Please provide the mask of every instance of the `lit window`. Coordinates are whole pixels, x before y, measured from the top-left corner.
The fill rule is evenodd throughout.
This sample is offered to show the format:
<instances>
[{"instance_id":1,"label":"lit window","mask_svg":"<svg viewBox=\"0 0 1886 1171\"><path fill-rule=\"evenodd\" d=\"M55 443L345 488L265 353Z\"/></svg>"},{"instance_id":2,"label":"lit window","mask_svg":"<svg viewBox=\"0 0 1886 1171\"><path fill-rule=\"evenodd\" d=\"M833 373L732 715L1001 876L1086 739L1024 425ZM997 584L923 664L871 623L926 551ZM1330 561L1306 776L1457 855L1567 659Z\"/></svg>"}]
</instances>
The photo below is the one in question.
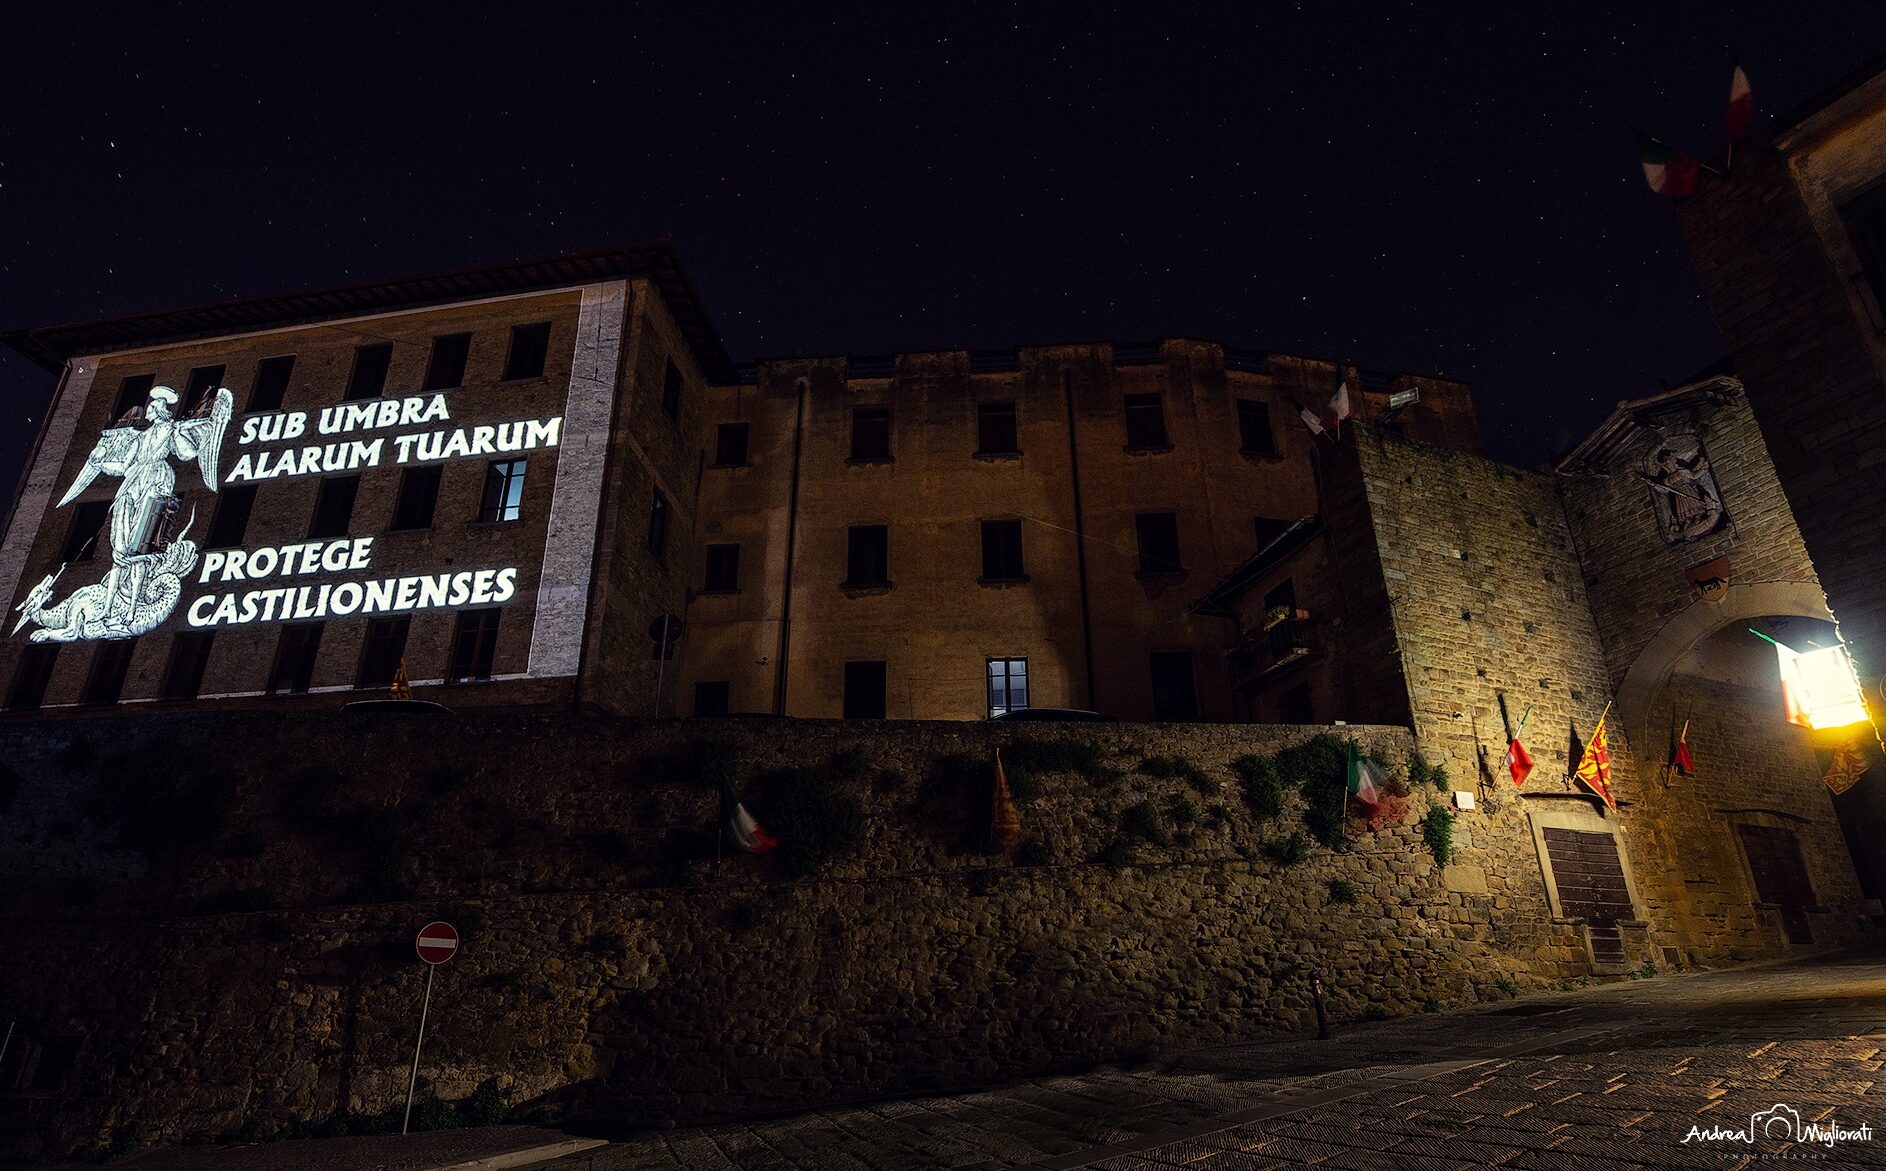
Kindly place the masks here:
<instances>
[{"instance_id":1,"label":"lit window","mask_svg":"<svg viewBox=\"0 0 1886 1171\"><path fill-rule=\"evenodd\" d=\"M478 520L487 523L515 521L521 517L521 508L527 460L522 459L489 463Z\"/></svg>"},{"instance_id":2,"label":"lit window","mask_svg":"<svg viewBox=\"0 0 1886 1171\"><path fill-rule=\"evenodd\" d=\"M1025 709L1029 706L1028 694L1027 661L1024 657L1011 659L991 659L987 660L989 697L989 715L994 718L1010 711Z\"/></svg>"}]
</instances>

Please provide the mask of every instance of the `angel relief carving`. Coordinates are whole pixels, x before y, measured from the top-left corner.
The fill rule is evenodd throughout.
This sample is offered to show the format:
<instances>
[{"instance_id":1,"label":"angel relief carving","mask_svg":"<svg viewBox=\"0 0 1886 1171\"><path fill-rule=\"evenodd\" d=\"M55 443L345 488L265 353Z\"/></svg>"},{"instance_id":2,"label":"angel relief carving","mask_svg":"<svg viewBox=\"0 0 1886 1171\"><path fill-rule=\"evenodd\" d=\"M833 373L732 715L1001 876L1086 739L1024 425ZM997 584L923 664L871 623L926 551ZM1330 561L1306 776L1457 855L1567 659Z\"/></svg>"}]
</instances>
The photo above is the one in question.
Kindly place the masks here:
<instances>
[{"instance_id":1,"label":"angel relief carving","mask_svg":"<svg viewBox=\"0 0 1886 1171\"><path fill-rule=\"evenodd\" d=\"M34 586L18 609L21 615L13 633L31 623L37 626L28 637L35 642L130 638L151 630L168 618L180 597L183 580L198 563L198 546L185 538L194 520L194 513L174 537L167 531L179 508L171 459L197 462L204 483L212 493L218 490L218 461L222 441L233 412L233 393L220 387L193 416L179 419L170 414L179 396L170 386L155 386L139 419L135 414L104 430L80 472L59 502L59 508L71 503L101 474L122 477L107 519L112 564L100 582L81 587L54 605L46 604L65 565Z\"/></svg>"},{"instance_id":2,"label":"angel relief carving","mask_svg":"<svg viewBox=\"0 0 1886 1171\"><path fill-rule=\"evenodd\" d=\"M1650 488L1654 504L1666 541L1673 543L1692 541L1716 531L1727 519L1712 468L1698 440L1691 436L1666 435L1647 459L1647 470L1640 473Z\"/></svg>"}]
</instances>

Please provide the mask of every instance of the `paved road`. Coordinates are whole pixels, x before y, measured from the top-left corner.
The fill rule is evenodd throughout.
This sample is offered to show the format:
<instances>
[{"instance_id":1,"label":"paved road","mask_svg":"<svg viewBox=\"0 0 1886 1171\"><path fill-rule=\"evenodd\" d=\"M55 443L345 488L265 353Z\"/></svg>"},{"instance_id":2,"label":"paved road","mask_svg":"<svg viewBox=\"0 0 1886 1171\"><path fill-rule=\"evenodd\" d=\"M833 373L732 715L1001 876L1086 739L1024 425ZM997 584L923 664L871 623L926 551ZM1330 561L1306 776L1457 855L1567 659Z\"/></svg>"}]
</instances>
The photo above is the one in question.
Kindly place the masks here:
<instances>
[{"instance_id":1,"label":"paved road","mask_svg":"<svg viewBox=\"0 0 1886 1171\"><path fill-rule=\"evenodd\" d=\"M1331 1041L1297 1038L1192 1052L1162 1065L1035 1080L992 1091L819 1111L794 1118L644 1136L548 1164L557 1171L798 1171L899 1171L903 1169L1165 1171L1180 1166L1215 1171L1303 1167L1435 1171L1495 1167L1526 1171L1622 1171L1627 1168L1733 1168L1804 1163L1826 1167L1886 1167L1886 1133L1830 1143L1784 1140L1780 1123L1765 1137L1684 1140L1693 1127L1748 1130L1752 1114L1783 1103L1806 1121L1886 1130L1886 1086L1875 1092L1886 1051L1886 955L1869 955L1630 982L1462 1011L1345 1028Z\"/></svg>"}]
</instances>

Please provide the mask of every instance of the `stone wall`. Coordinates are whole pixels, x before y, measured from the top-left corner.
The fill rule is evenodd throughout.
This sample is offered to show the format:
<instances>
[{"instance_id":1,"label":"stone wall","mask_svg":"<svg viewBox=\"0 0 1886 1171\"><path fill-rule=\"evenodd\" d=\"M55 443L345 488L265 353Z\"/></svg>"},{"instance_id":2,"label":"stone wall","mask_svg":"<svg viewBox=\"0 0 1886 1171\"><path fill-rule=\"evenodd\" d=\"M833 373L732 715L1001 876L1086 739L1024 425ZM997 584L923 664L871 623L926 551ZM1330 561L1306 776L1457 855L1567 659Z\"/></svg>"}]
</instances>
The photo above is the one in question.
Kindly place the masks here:
<instances>
[{"instance_id":1,"label":"stone wall","mask_svg":"<svg viewBox=\"0 0 1886 1171\"><path fill-rule=\"evenodd\" d=\"M1356 437L1352 462L1336 471L1337 492L1352 491L1358 478L1367 499L1417 735L1426 750L1445 759L1456 788L1476 791L1477 809L1458 815L1474 838L1461 863L1516 874L1527 856L1538 862L1530 827L1548 821L1547 811L1583 806L1586 829L1613 834L1624 860L1646 952L1661 962L1715 963L1783 953L1787 946L1774 916L1760 912L1736 836L1738 819L1787 827L1809 855L1819 906L1814 923L1817 943L1844 942L1861 936L1865 909L1835 811L1802 738L1779 720L1776 695L1731 688L1704 709L1727 741L1711 748L1709 772L1684 789L1665 788L1663 732L1673 703L1688 703L1685 692L1669 688L1646 725L1657 729L1655 743L1634 742L1612 713L1608 726L1616 810L1606 810L1568 779L1614 694L1605 652L1607 632L1597 619L1557 478L1365 430ZM1536 766L1523 788L1516 791L1501 764L1505 739L1498 698L1503 694L1515 725L1532 709L1523 734ZM1514 891L1529 917L1554 921L1542 877ZM1709 878L1698 880L1703 859L1713 859ZM1583 926L1558 920L1575 937Z\"/></svg>"},{"instance_id":2,"label":"stone wall","mask_svg":"<svg viewBox=\"0 0 1886 1171\"><path fill-rule=\"evenodd\" d=\"M1415 821L1438 793L1416 792L1409 820L1372 830L1353 822L1354 847L1338 853L1313 844L1295 865L1276 847L1300 826L1296 804L1262 825L1239 795L1231 759L1301 741L1322 728L1191 725L1012 729L996 725L738 721L635 723L596 718L482 716L415 724L389 717L232 716L13 723L0 728L0 753L15 779L0 864L11 876L0 1004L30 1038L82 1038L68 1086L0 1100L6 1131L40 1150L269 1130L343 1110L376 1111L398 1102L422 972L409 951L412 931L435 916L466 927L465 952L441 973L425 1075L449 1098L494 1075L511 1101L635 1120L692 1119L973 1083L1144 1055L1149 1049L1310 1027L1309 971L1323 972L1339 1022L1377 1007L1398 1013L1586 977L1591 972L1575 930L1540 913L1538 861L1477 824L1456 830L1461 864L1439 868ZM692 764L708 742L732 748L743 797L763 821L780 815L792 783L772 770L834 763L832 784L864 806L863 840L810 877L790 880L777 857L713 856L714 792ZM992 749L1056 743L1090 746L1087 773L1013 770L1032 847L1020 866L969 849ZM196 829L149 841L98 803L142 761L164 761ZM1403 729L1348 729L1398 769L1413 744ZM1165 843L1116 847L1143 802ZM175 807L158 805L144 830L177 822Z\"/></svg>"}]
</instances>

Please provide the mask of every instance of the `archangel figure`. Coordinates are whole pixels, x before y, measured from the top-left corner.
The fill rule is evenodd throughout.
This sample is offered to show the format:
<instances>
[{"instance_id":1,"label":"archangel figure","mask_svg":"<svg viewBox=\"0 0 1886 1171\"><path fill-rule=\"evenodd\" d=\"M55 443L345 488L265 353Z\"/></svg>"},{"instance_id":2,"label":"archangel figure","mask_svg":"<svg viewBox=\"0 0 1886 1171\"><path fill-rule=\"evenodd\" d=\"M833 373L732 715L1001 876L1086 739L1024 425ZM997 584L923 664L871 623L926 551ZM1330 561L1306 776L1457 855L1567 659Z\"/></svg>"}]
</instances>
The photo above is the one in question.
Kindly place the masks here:
<instances>
[{"instance_id":1,"label":"archangel figure","mask_svg":"<svg viewBox=\"0 0 1886 1171\"><path fill-rule=\"evenodd\" d=\"M1666 541L1675 543L1694 540L1715 531L1725 520L1724 510L1707 457L1698 445L1685 456L1667 446L1659 448L1651 460L1653 471L1641 473L1653 492Z\"/></svg>"},{"instance_id":2,"label":"archangel figure","mask_svg":"<svg viewBox=\"0 0 1886 1171\"><path fill-rule=\"evenodd\" d=\"M233 409L233 393L222 387L190 417L178 419L170 414L179 394L167 385L152 388L140 419L134 412L104 431L59 506L71 503L102 473L123 478L109 511L108 532L113 563L101 582L78 589L55 606L44 605L65 565L27 593L15 634L30 621L39 627L28 636L35 642L130 638L151 630L168 618L180 597L183 579L197 564L197 545L183 538L190 526L165 543L165 520L176 513L175 476L169 460L197 461L205 485L214 493L218 488L218 456Z\"/></svg>"}]
</instances>

